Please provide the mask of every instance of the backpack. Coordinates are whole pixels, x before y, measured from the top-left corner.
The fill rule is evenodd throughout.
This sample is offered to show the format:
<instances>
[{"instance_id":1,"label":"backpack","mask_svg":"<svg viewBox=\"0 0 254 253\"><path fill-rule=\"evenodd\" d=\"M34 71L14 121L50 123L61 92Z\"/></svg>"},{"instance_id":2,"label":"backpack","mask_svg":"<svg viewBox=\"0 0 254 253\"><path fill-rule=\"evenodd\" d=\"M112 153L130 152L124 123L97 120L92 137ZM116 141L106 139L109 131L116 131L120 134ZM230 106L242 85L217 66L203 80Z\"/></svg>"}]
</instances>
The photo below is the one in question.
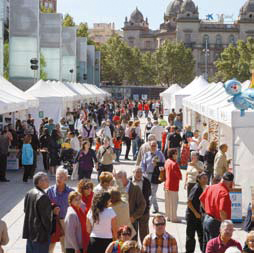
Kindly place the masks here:
<instances>
[{"instance_id":1,"label":"backpack","mask_svg":"<svg viewBox=\"0 0 254 253\"><path fill-rule=\"evenodd\" d=\"M130 132L130 139L133 140L135 139L137 135L136 130L136 128L132 128Z\"/></svg>"}]
</instances>

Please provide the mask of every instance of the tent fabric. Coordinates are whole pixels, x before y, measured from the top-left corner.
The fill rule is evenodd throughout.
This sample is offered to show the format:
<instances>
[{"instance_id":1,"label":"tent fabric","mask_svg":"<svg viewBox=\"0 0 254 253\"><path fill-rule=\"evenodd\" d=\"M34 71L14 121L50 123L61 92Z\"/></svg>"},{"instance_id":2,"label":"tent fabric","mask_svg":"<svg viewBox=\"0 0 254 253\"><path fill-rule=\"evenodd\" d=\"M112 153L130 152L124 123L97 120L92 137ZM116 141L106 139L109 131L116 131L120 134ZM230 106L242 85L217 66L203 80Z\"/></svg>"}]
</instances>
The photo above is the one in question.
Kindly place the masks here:
<instances>
[{"instance_id":1,"label":"tent fabric","mask_svg":"<svg viewBox=\"0 0 254 253\"><path fill-rule=\"evenodd\" d=\"M104 95L102 91L101 93L100 89L99 91L95 85L87 84L83 84L89 91L93 93L97 100L100 99L100 100L102 99L103 101Z\"/></svg>"},{"instance_id":2,"label":"tent fabric","mask_svg":"<svg viewBox=\"0 0 254 253\"><path fill-rule=\"evenodd\" d=\"M189 96L194 95L202 90L207 89L210 84L205 80L203 76L198 76L200 77L197 77L188 85L184 88L180 90L172 95L172 107L177 111L183 107L183 100L184 98Z\"/></svg>"},{"instance_id":3,"label":"tent fabric","mask_svg":"<svg viewBox=\"0 0 254 253\"><path fill-rule=\"evenodd\" d=\"M4 78L5 77L0 76L0 91L9 91L7 92L19 98L27 100L28 106L29 107L38 107L39 103L38 99L25 93L25 92L21 90Z\"/></svg>"},{"instance_id":4,"label":"tent fabric","mask_svg":"<svg viewBox=\"0 0 254 253\"><path fill-rule=\"evenodd\" d=\"M82 84L78 83L74 83L69 82L65 83L68 87L69 88L74 92L75 92L81 96L81 99L90 99L94 98L94 94L91 92L85 87Z\"/></svg>"}]
</instances>

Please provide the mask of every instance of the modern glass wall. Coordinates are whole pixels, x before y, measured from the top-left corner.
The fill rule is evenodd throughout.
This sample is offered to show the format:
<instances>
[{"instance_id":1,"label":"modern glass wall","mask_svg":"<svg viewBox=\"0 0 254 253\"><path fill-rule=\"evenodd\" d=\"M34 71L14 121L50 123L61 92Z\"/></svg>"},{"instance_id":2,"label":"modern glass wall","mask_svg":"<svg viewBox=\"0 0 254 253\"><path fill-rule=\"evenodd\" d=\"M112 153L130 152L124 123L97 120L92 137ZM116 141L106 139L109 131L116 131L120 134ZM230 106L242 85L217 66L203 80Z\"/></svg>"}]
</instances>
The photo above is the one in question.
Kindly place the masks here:
<instances>
[{"instance_id":1,"label":"modern glass wall","mask_svg":"<svg viewBox=\"0 0 254 253\"><path fill-rule=\"evenodd\" d=\"M95 82L95 46L93 45L88 45L87 48L87 83L92 84L96 83Z\"/></svg>"},{"instance_id":2,"label":"modern glass wall","mask_svg":"<svg viewBox=\"0 0 254 253\"><path fill-rule=\"evenodd\" d=\"M84 83L88 82L87 81L87 38L77 38L77 82Z\"/></svg>"}]
</instances>

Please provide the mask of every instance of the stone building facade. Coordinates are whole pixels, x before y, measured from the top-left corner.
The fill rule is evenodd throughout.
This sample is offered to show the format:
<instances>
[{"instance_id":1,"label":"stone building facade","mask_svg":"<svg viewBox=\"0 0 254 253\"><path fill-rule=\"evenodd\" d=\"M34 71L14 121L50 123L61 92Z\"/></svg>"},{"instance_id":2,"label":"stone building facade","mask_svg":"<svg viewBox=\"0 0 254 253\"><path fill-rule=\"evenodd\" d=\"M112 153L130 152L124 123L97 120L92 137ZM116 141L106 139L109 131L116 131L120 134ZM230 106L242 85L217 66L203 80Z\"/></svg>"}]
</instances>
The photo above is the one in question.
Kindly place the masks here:
<instances>
[{"instance_id":1,"label":"stone building facade","mask_svg":"<svg viewBox=\"0 0 254 253\"><path fill-rule=\"evenodd\" d=\"M225 23L223 15L221 15L218 21L201 20L199 17L199 13L198 8L192 0L172 0L169 4L164 15L164 21L158 30L151 30L149 27L148 18L144 19L143 14L136 8L131 15L129 19L126 16L123 29L124 33L123 38L130 46L139 48L143 51L153 51L160 47L165 40L182 41L187 47L192 49L194 58L196 62L196 74L199 75L206 73L205 67L207 66L208 76L213 76L216 70L213 63L219 56L222 51L230 44L235 44L240 39L245 41L248 37L254 37L254 0L247 0L240 10L238 19L232 23Z\"/></svg>"},{"instance_id":2,"label":"stone building facade","mask_svg":"<svg viewBox=\"0 0 254 253\"><path fill-rule=\"evenodd\" d=\"M48 8L53 10L54 13L58 12L57 11L57 0L40 0L41 7L42 6L44 6L47 10Z\"/></svg>"}]
</instances>

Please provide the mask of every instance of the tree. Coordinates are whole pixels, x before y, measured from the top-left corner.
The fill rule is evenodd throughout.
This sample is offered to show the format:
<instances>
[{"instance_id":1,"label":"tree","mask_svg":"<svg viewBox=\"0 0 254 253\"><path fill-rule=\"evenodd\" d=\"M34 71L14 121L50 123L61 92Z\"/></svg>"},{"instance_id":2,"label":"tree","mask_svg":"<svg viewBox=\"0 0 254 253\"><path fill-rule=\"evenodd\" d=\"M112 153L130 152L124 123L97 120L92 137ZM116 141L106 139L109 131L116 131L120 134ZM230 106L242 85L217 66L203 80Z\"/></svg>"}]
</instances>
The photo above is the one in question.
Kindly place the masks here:
<instances>
[{"instance_id":1,"label":"tree","mask_svg":"<svg viewBox=\"0 0 254 253\"><path fill-rule=\"evenodd\" d=\"M73 17L72 17L68 14L67 13L64 17L63 22L64 23L62 23L64 27L71 27L75 26L75 23Z\"/></svg>"},{"instance_id":2,"label":"tree","mask_svg":"<svg viewBox=\"0 0 254 253\"><path fill-rule=\"evenodd\" d=\"M188 84L194 77L194 70L195 62L192 53L191 49L187 49L182 43L173 42L166 40L163 44L155 53L155 58L156 64L155 62L157 76L156 79L158 83L165 84L169 86L174 83L183 84L181 85Z\"/></svg>"},{"instance_id":3,"label":"tree","mask_svg":"<svg viewBox=\"0 0 254 253\"><path fill-rule=\"evenodd\" d=\"M40 9L42 13L54 13L54 10L51 8L46 8L45 6L41 6Z\"/></svg>"},{"instance_id":4,"label":"tree","mask_svg":"<svg viewBox=\"0 0 254 253\"><path fill-rule=\"evenodd\" d=\"M9 43L6 42L4 45L4 78L8 80L9 78Z\"/></svg>"},{"instance_id":5,"label":"tree","mask_svg":"<svg viewBox=\"0 0 254 253\"><path fill-rule=\"evenodd\" d=\"M77 37L86 37L87 39L87 44L90 45L95 45L95 43L90 37L89 39L88 27L86 23L81 22L78 27L77 30Z\"/></svg>"},{"instance_id":6,"label":"tree","mask_svg":"<svg viewBox=\"0 0 254 253\"><path fill-rule=\"evenodd\" d=\"M250 78L250 70L254 68L254 39L248 38L246 43L241 40L237 41L237 47L231 44L226 48L224 50L221 54L219 58L215 63L216 68L217 66L216 78L221 81L225 81L230 79L235 78L242 82Z\"/></svg>"},{"instance_id":7,"label":"tree","mask_svg":"<svg viewBox=\"0 0 254 253\"><path fill-rule=\"evenodd\" d=\"M40 79L45 80L47 80L47 74L45 70L45 68L47 65L46 66L46 61L44 56L41 52L40 54Z\"/></svg>"}]
</instances>

